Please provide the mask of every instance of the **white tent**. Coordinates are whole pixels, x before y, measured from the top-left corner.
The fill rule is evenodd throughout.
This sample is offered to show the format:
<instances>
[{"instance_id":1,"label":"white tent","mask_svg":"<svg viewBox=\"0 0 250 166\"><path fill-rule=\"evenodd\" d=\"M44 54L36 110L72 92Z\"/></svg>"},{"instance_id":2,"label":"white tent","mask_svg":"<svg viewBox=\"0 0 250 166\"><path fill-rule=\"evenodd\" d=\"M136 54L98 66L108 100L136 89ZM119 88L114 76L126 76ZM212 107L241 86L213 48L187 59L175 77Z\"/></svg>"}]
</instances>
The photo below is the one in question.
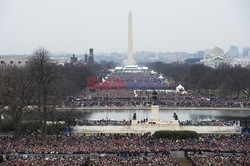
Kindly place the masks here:
<instances>
[{"instance_id":1,"label":"white tent","mask_svg":"<svg viewBox=\"0 0 250 166\"><path fill-rule=\"evenodd\" d=\"M161 75L157 78L162 79L163 79L163 76Z\"/></svg>"},{"instance_id":2,"label":"white tent","mask_svg":"<svg viewBox=\"0 0 250 166\"><path fill-rule=\"evenodd\" d=\"M176 91L179 92L185 91L185 88L180 84L176 87Z\"/></svg>"}]
</instances>

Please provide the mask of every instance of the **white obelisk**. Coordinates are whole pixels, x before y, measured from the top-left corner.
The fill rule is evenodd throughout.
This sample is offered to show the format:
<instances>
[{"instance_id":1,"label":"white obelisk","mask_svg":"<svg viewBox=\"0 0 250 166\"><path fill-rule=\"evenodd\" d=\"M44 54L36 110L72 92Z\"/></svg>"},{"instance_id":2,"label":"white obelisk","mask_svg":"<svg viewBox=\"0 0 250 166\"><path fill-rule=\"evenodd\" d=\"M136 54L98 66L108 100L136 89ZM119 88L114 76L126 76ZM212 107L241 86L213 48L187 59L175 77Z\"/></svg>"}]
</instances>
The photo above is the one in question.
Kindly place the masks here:
<instances>
[{"instance_id":1,"label":"white obelisk","mask_svg":"<svg viewBox=\"0 0 250 166\"><path fill-rule=\"evenodd\" d=\"M128 58L127 65L135 65L135 61L133 55L133 39L132 24L132 14L130 10L128 20Z\"/></svg>"}]
</instances>

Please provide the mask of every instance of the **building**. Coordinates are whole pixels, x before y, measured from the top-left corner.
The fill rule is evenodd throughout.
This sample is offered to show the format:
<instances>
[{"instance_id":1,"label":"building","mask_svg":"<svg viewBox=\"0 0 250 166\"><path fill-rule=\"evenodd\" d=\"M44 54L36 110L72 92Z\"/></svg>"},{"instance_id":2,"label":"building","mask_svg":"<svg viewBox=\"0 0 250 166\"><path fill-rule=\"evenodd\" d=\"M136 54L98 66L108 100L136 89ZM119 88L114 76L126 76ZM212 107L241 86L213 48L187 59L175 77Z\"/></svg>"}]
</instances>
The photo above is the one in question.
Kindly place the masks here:
<instances>
[{"instance_id":1,"label":"building","mask_svg":"<svg viewBox=\"0 0 250 166\"><path fill-rule=\"evenodd\" d=\"M94 64L94 51L92 47L91 49L89 49L88 63L93 64Z\"/></svg>"},{"instance_id":2,"label":"building","mask_svg":"<svg viewBox=\"0 0 250 166\"><path fill-rule=\"evenodd\" d=\"M231 64L231 59L227 58L226 55L225 55L223 50L218 47L216 47L208 51L206 51L206 52L203 59L202 58L201 63L203 63L204 65L214 68L220 67L218 66L223 63L224 64L229 64L227 65Z\"/></svg>"},{"instance_id":3,"label":"building","mask_svg":"<svg viewBox=\"0 0 250 166\"><path fill-rule=\"evenodd\" d=\"M25 66L28 63L29 59L33 56L0 56L0 67L4 67L11 66L21 67ZM52 64L59 65L64 65L66 63L66 59L64 58L50 58L48 62Z\"/></svg>"},{"instance_id":4,"label":"building","mask_svg":"<svg viewBox=\"0 0 250 166\"><path fill-rule=\"evenodd\" d=\"M250 57L250 47L245 47L244 49L243 47L242 56L245 57Z\"/></svg>"},{"instance_id":5,"label":"building","mask_svg":"<svg viewBox=\"0 0 250 166\"><path fill-rule=\"evenodd\" d=\"M233 58L231 64L233 66L237 66L246 67L250 66L250 58Z\"/></svg>"},{"instance_id":6,"label":"building","mask_svg":"<svg viewBox=\"0 0 250 166\"><path fill-rule=\"evenodd\" d=\"M85 61L84 61L86 65L88 62L88 56L89 55L85 54Z\"/></svg>"},{"instance_id":7,"label":"building","mask_svg":"<svg viewBox=\"0 0 250 166\"><path fill-rule=\"evenodd\" d=\"M218 47L216 47L210 50L211 51L206 51L206 52L203 59L200 62L203 64L212 68L218 68L221 64L225 64L233 66L237 66L246 67L250 65L250 58L237 58L227 57L224 52L223 50Z\"/></svg>"},{"instance_id":8,"label":"building","mask_svg":"<svg viewBox=\"0 0 250 166\"><path fill-rule=\"evenodd\" d=\"M203 58L203 57L205 53L206 52L201 50L197 52L195 56L195 58Z\"/></svg>"},{"instance_id":9,"label":"building","mask_svg":"<svg viewBox=\"0 0 250 166\"><path fill-rule=\"evenodd\" d=\"M28 62L29 58L28 57L18 56L1 56L0 59L0 66L2 67L11 66L15 66L20 67L25 66Z\"/></svg>"},{"instance_id":10,"label":"building","mask_svg":"<svg viewBox=\"0 0 250 166\"><path fill-rule=\"evenodd\" d=\"M89 51L89 55L87 54L85 54L84 64L86 65L87 64L94 64L94 52L93 48L90 48Z\"/></svg>"},{"instance_id":11,"label":"building","mask_svg":"<svg viewBox=\"0 0 250 166\"><path fill-rule=\"evenodd\" d=\"M71 61L69 62L73 65L76 65L78 61L78 58L74 56L76 55L74 53L72 57L71 56Z\"/></svg>"},{"instance_id":12,"label":"building","mask_svg":"<svg viewBox=\"0 0 250 166\"><path fill-rule=\"evenodd\" d=\"M65 64L66 62L67 64L67 59L65 58L55 58L51 57L48 62L55 65L59 65L64 66Z\"/></svg>"},{"instance_id":13,"label":"building","mask_svg":"<svg viewBox=\"0 0 250 166\"><path fill-rule=\"evenodd\" d=\"M235 57L235 58L239 57L239 51L237 46L230 46L228 53L227 51L227 56L230 57Z\"/></svg>"},{"instance_id":14,"label":"building","mask_svg":"<svg viewBox=\"0 0 250 166\"><path fill-rule=\"evenodd\" d=\"M199 63L202 58L187 58L187 60L186 58L184 62L188 64L195 64Z\"/></svg>"}]
</instances>

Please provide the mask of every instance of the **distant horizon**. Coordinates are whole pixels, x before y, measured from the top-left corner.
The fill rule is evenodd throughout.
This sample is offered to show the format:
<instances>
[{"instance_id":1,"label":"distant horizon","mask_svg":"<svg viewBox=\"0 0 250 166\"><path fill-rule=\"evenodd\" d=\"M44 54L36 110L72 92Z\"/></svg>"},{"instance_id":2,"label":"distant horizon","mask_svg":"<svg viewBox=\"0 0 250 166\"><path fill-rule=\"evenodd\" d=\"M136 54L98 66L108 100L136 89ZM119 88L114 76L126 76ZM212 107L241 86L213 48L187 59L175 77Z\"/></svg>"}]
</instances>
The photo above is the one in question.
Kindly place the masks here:
<instances>
[{"instance_id":1,"label":"distant horizon","mask_svg":"<svg viewBox=\"0 0 250 166\"><path fill-rule=\"evenodd\" d=\"M226 54L230 47L231 46L236 46L234 45L230 45L227 50L225 50L222 48L218 46L213 47L213 48L201 49L198 50L194 52L180 51L154 51L144 50L138 51L134 51L134 53L146 52L159 53L180 53L195 54L199 51L202 51L209 50L214 48L217 47L221 48L224 52ZM80 53L68 52L64 51L66 52L54 52L48 49L50 55L53 54L57 54L55 55L62 54L70 54L83 55L88 54L88 52L89 50L84 51ZM38 47L36 48L30 53L16 53L6 54L0 53L0 56L18 55L32 55L35 50L36 49L41 47ZM97 52L96 53L95 48L93 48L94 50L94 54L110 54L114 53L123 54L127 54L127 52L118 52L114 51L106 52ZM239 48L238 46L239 52L240 53L242 53L242 50L245 48L250 48L250 46L245 46L247 47ZM46 49L48 48L42 47Z\"/></svg>"}]
</instances>

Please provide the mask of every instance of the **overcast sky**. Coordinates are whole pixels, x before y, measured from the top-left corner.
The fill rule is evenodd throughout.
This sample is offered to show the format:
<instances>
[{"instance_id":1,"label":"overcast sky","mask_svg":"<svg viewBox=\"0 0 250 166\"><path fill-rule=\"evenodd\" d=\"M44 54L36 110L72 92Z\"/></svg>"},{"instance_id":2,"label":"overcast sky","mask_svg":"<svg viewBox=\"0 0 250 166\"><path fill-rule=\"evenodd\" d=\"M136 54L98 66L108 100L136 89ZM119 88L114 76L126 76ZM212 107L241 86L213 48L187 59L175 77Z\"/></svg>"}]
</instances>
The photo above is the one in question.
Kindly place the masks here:
<instances>
[{"instance_id":1,"label":"overcast sky","mask_svg":"<svg viewBox=\"0 0 250 166\"><path fill-rule=\"evenodd\" d=\"M250 46L250 0L0 0L0 54L19 54L23 53L28 54L32 53L34 49L41 46L46 47L52 53L65 52L80 54L87 52L89 48L94 48L95 52L126 52L127 48L128 14L131 9L133 17L133 31L134 51L147 51L162 52L185 51L190 53L217 46L227 51L230 45L235 45L241 48L246 46Z\"/></svg>"}]
</instances>

